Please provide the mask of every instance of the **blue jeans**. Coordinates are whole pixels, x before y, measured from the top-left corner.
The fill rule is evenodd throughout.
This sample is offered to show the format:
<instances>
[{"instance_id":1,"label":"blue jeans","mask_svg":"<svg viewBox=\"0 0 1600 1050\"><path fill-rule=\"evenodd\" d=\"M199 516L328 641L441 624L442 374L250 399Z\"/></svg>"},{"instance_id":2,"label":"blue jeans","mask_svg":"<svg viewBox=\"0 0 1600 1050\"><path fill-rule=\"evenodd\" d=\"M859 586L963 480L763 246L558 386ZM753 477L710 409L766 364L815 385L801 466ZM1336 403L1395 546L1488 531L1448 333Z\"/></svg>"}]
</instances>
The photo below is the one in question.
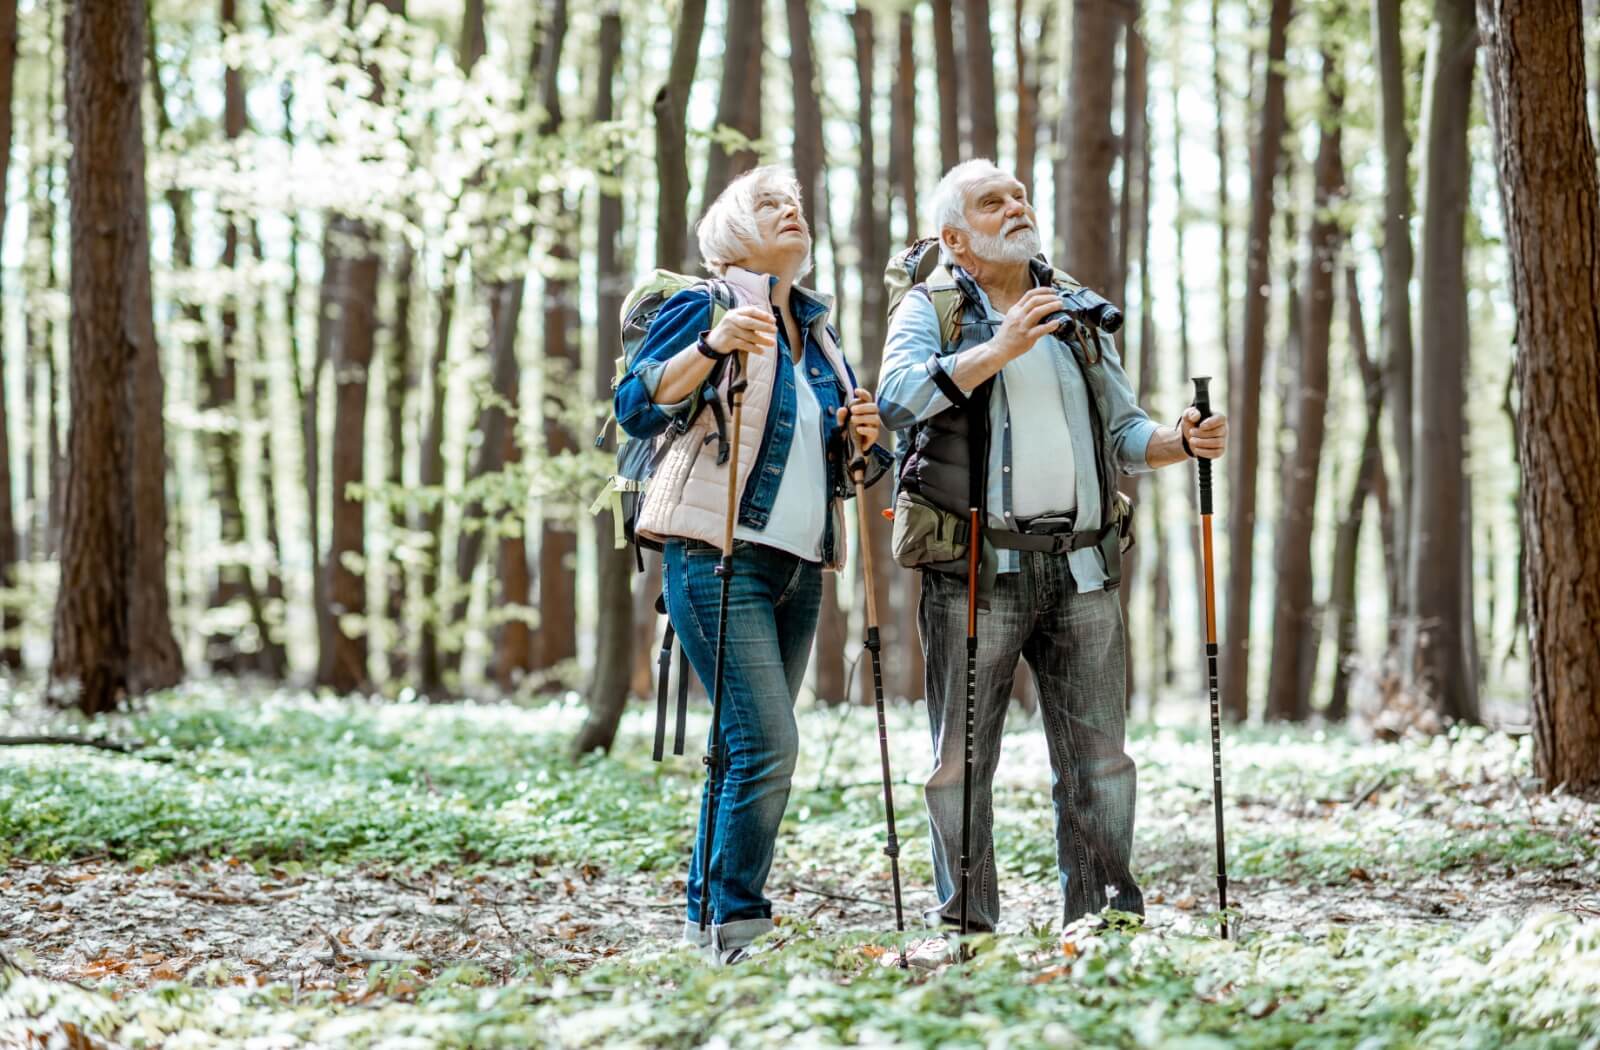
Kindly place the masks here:
<instances>
[{"instance_id":1,"label":"blue jeans","mask_svg":"<svg viewBox=\"0 0 1600 1050\"><path fill-rule=\"evenodd\" d=\"M1025 657L1035 677L1051 767L1057 862L1066 923L1106 907L1143 914L1143 897L1130 871L1136 780L1134 761L1124 752L1125 635L1116 591L1077 592L1066 556L1020 551L1021 572L998 574L989 609L979 613L973 751L970 926L992 931L1000 913L994 854L992 788L1013 676L1019 656ZM925 571L919 614L935 765L925 785L939 905L924 916L932 924L956 924L961 908L959 877L965 723L967 586L966 578Z\"/></svg>"},{"instance_id":2,"label":"blue jeans","mask_svg":"<svg viewBox=\"0 0 1600 1050\"><path fill-rule=\"evenodd\" d=\"M710 915L715 943L721 948L741 947L773 927L771 903L763 894L799 748L793 705L801 687L817 623L821 592L821 566L767 547L736 540L728 612L721 725L722 755L711 869ZM710 694L713 685L722 582L714 571L721 557L719 549L691 541L672 541L665 545L663 577L669 616L691 664ZM703 791L697 837L687 879L686 939L699 943L701 873L710 783Z\"/></svg>"}]
</instances>

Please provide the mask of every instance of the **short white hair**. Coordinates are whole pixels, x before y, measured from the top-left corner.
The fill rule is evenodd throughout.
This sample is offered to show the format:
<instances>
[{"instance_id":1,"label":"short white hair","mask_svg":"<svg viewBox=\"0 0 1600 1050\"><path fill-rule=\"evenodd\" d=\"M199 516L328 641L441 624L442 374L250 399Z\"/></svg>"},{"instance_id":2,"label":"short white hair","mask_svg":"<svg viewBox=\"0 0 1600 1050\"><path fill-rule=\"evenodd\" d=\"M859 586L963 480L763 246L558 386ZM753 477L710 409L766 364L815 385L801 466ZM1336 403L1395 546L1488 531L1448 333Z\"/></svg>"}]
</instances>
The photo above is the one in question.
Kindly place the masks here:
<instances>
[{"instance_id":1,"label":"short white hair","mask_svg":"<svg viewBox=\"0 0 1600 1050\"><path fill-rule=\"evenodd\" d=\"M976 158L958 164L945 173L936 188L932 202L932 211L935 224L934 236L942 240L943 230L948 227L971 233L971 226L966 217L967 197L976 185L997 175L1008 175L989 158Z\"/></svg>"},{"instance_id":2,"label":"short white hair","mask_svg":"<svg viewBox=\"0 0 1600 1050\"><path fill-rule=\"evenodd\" d=\"M798 203L801 199L800 187L793 169L779 165L765 165L753 169L734 179L719 195L706 211L695 227L700 255L706 268L720 277L729 266L738 264L758 248L760 238L755 220L756 205L767 194L789 195ZM797 277L808 273L812 265L809 251Z\"/></svg>"}]
</instances>

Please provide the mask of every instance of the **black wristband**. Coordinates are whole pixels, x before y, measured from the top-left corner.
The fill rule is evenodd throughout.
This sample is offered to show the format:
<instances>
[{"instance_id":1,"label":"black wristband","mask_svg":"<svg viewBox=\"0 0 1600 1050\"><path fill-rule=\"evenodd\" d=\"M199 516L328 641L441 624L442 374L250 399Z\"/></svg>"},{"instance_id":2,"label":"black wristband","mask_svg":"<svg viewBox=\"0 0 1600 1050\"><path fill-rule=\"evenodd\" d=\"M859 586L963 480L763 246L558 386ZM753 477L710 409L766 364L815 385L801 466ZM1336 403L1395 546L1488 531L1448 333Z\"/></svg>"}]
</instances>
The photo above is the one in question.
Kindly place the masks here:
<instances>
[{"instance_id":1,"label":"black wristband","mask_svg":"<svg viewBox=\"0 0 1600 1050\"><path fill-rule=\"evenodd\" d=\"M702 355L714 361L721 361L725 355L721 354L711 347L706 338L710 330L700 332L695 346L698 352Z\"/></svg>"}]
</instances>

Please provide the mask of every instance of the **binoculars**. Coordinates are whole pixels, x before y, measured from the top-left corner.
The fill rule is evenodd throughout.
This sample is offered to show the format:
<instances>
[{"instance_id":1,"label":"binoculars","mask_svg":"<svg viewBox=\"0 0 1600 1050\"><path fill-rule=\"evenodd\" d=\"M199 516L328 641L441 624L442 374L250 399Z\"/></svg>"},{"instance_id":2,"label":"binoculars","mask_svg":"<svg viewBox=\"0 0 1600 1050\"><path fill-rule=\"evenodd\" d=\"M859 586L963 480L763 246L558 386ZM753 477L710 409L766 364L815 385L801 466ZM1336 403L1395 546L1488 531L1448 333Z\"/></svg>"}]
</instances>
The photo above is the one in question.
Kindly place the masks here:
<instances>
[{"instance_id":1,"label":"binoculars","mask_svg":"<svg viewBox=\"0 0 1600 1050\"><path fill-rule=\"evenodd\" d=\"M1051 315L1047 320L1058 320L1064 326L1073 321L1099 329L1109 334L1115 334L1124 324L1124 313L1115 306L1088 288L1080 288L1073 292L1061 292L1063 309Z\"/></svg>"}]
</instances>

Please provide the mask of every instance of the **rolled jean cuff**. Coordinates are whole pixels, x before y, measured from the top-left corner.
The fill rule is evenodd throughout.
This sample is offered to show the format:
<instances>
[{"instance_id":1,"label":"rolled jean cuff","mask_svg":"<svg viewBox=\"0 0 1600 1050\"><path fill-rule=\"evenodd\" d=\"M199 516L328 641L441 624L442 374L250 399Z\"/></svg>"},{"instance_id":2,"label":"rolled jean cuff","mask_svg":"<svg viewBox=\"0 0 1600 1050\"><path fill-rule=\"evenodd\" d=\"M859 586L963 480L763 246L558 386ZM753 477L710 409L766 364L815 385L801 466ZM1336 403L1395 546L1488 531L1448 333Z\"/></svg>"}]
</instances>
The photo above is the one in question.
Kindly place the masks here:
<instances>
[{"instance_id":1,"label":"rolled jean cuff","mask_svg":"<svg viewBox=\"0 0 1600 1050\"><path fill-rule=\"evenodd\" d=\"M747 946L759 937L775 928L775 924L771 918L751 918L708 927L704 932L696 922L685 920L681 942L702 949L714 943L719 952Z\"/></svg>"}]
</instances>

